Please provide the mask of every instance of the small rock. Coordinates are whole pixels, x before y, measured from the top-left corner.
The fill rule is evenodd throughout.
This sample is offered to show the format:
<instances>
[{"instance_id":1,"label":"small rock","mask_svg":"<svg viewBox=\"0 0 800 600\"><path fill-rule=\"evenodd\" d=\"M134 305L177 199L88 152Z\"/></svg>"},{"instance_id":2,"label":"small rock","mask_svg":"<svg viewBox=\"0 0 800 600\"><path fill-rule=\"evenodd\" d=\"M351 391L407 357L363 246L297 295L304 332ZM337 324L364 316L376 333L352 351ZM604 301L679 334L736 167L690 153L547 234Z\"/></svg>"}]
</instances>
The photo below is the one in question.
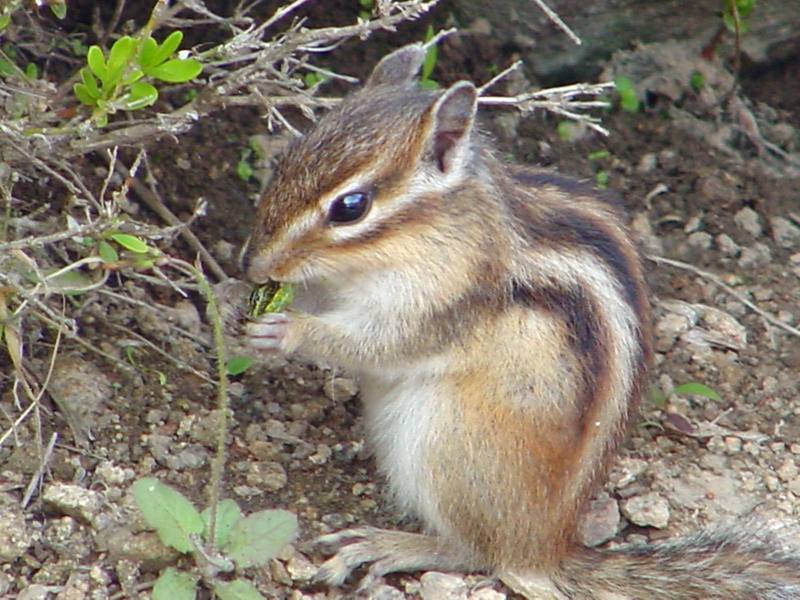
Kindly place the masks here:
<instances>
[{"instance_id":1,"label":"small rock","mask_svg":"<svg viewBox=\"0 0 800 600\"><path fill-rule=\"evenodd\" d=\"M742 248L728 235L724 233L717 236L716 241L718 248L723 255L727 257L734 258L740 254Z\"/></svg>"},{"instance_id":2,"label":"small rock","mask_svg":"<svg viewBox=\"0 0 800 600\"><path fill-rule=\"evenodd\" d=\"M155 532L145 532L134 534L128 529L124 527L113 526L102 530L95 538L100 549L107 552L114 563L124 560L134 564L139 564L141 569L148 572L158 571L167 566L174 564L179 555L177 551L163 544Z\"/></svg>"},{"instance_id":3,"label":"small rock","mask_svg":"<svg viewBox=\"0 0 800 600\"><path fill-rule=\"evenodd\" d=\"M739 266L744 269L749 269L762 267L770 264L772 257L769 247L762 243L758 242L752 245L754 246L744 248L738 261Z\"/></svg>"},{"instance_id":4,"label":"small rock","mask_svg":"<svg viewBox=\"0 0 800 600\"><path fill-rule=\"evenodd\" d=\"M304 556L296 552L286 563L286 570L293 581L302 582L307 582L313 579L317 572L316 566Z\"/></svg>"},{"instance_id":5,"label":"small rock","mask_svg":"<svg viewBox=\"0 0 800 600\"><path fill-rule=\"evenodd\" d=\"M760 216L752 208L744 207L737 212L734 216L734 221L739 228L747 232L755 238L761 236L763 232Z\"/></svg>"},{"instance_id":6,"label":"small rock","mask_svg":"<svg viewBox=\"0 0 800 600\"><path fill-rule=\"evenodd\" d=\"M795 462L791 458L787 458L780 467L776 469L776 473L782 481L787 482L796 478L798 474L798 468Z\"/></svg>"},{"instance_id":7,"label":"small rock","mask_svg":"<svg viewBox=\"0 0 800 600\"><path fill-rule=\"evenodd\" d=\"M636 171L641 174L646 174L652 172L657 166L657 156L653 153L643 153L636 167Z\"/></svg>"},{"instance_id":8,"label":"small rock","mask_svg":"<svg viewBox=\"0 0 800 600\"><path fill-rule=\"evenodd\" d=\"M86 489L78 485L55 483L46 487L42 496L42 500L48 509L59 514L68 515L85 523L92 524L99 514L103 504L102 495L98 492Z\"/></svg>"},{"instance_id":9,"label":"small rock","mask_svg":"<svg viewBox=\"0 0 800 600\"><path fill-rule=\"evenodd\" d=\"M355 380L350 378L339 376L333 376L325 379L323 387L324 392L327 398L333 401L340 402L346 401L354 397L358 392L358 386Z\"/></svg>"},{"instance_id":10,"label":"small rock","mask_svg":"<svg viewBox=\"0 0 800 600\"><path fill-rule=\"evenodd\" d=\"M507 595L488 587L483 587L472 592L468 597L469 600L507 600Z\"/></svg>"},{"instance_id":11,"label":"small rock","mask_svg":"<svg viewBox=\"0 0 800 600\"><path fill-rule=\"evenodd\" d=\"M713 237L705 231L697 231L690 234L687 239L687 244L692 248L699 250L706 250L711 248Z\"/></svg>"},{"instance_id":12,"label":"small rock","mask_svg":"<svg viewBox=\"0 0 800 600\"><path fill-rule=\"evenodd\" d=\"M703 222L703 218L702 214L698 215L694 215L689 218L683 228L685 233L690 234L699 231L702 226Z\"/></svg>"},{"instance_id":13,"label":"small rock","mask_svg":"<svg viewBox=\"0 0 800 600\"><path fill-rule=\"evenodd\" d=\"M24 514L17 504L13 503L3 504L0 510L0 563L8 563L12 562L24 554L34 540L25 521Z\"/></svg>"},{"instance_id":14,"label":"small rock","mask_svg":"<svg viewBox=\"0 0 800 600\"><path fill-rule=\"evenodd\" d=\"M46 600L50 597L50 593L55 594L63 590L63 586L51 586L40 584L30 584L17 595L17 600Z\"/></svg>"},{"instance_id":15,"label":"small rock","mask_svg":"<svg viewBox=\"0 0 800 600\"><path fill-rule=\"evenodd\" d=\"M366 597L367 600L405 600L406 596L403 592L391 586L384 584L379 584L370 589Z\"/></svg>"},{"instance_id":16,"label":"small rock","mask_svg":"<svg viewBox=\"0 0 800 600\"><path fill-rule=\"evenodd\" d=\"M621 507L624 516L636 525L653 527L658 529L662 529L666 528L669 522L670 515L669 506L666 500L657 493L653 492L647 494L633 497L624 501Z\"/></svg>"},{"instance_id":17,"label":"small rock","mask_svg":"<svg viewBox=\"0 0 800 600\"><path fill-rule=\"evenodd\" d=\"M201 468L207 463L208 453L204 447L197 444L191 444L182 449L174 455L166 457L166 466L173 470L180 471L185 469L194 470Z\"/></svg>"},{"instance_id":18,"label":"small rock","mask_svg":"<svg viewBox=\"0 0 800 600\"><path fill-rule=\"evenodd\" d=\"M728 454L736 454L741 452L742 446L742 441L740 438L732 436L724 437L725 451Z\"/></svg>"},{"instance_id":19,"label":"small rock","mask_svg":"<svg viewBox=\"0 0 800 600\"><path fill-rule=\"evenodd\" d=\"M74 354L61 357L56 363L48 385L48 390L67 422L78 444L85 445L93 438L91 428L102 406L110 401L113 394L113 388L106 374L94 364L87 361L79 355Z\"/></svg>"},{"instance_id":20,"label":"small rock","mask_svg":"<svg viewBox=\"0 0 800 600\"><path fill-rule=\"evenodd\" d=\"M609 476L609 481L617 490L626 487L635 481L647 468L647 462L643 460L639 459L623 457L617 460Z\"/></svg>"},{"instance_id":21,"label":"small rock","mask_svg":"<svg viewBox=\"0 0 800 600\"><path fill-rule=\"evenodd\" d=\"M631 221L631 227L644 246L645 251L649 254L660 256L664 254L663 244L661 239L655 235L646 212L638 212Z\"/></svg>"},{"instance_id":22,"label":"small rock","mask_svg":"<svg viewBox=\"0 0 800 600\"><path fill-rule=\"evenodd\" d=\"M277 491L282 489L286 486L288 479L286 471L280 463L272 461L256 462L252 463L246 476L246 481L248 485L269 491Z\"/></svg>"},{"instance_id":23,"label":"small rock","mask_svg":"<svg viewBox=\"0 0 800 600\"><path fill-rule=\"evenodd\" d=\"M771 217L770 222L773 239L777 245L783 248L791 248L800 244L800 227L799 227L787 219L782 217Z\"/></svg>"},{"instance_id":24,"label":"small rock","mask_svg":"<svg viewBox=\"0 0 800 600\"><path fill-rule=\"evenodd\" d=\"M586 546L595 547L615 537L619 530L620 520L619 508L616 500L610 497L607 493L603 492L590 502L588 509L584 514L579 524L578 533L580 541Z\"/></svg>"},{"instance_id":25,"label":"small rock","mask_svg":"<svg viewBox=\"0 0 800 600\"><path fill-rule=\"evenodd\" d=\"M432 571L423 574L420 578L420 595L423 600L467 600L468 587L464 578L459 576Z\"/></svg>"},{"instance_id":26,"label":"small rock","mask_svg":"<svg viewBox=\"0 0 800 600\"><path fill-rule=\"evenodd\" d=\"M661 352L665 352L671 349L678 337L690 330L694 324L692 319L683 314L672 312L668 312L657 320L654 332L655 334L655 346L657 351Z\"/></svg>"}]
</instances>

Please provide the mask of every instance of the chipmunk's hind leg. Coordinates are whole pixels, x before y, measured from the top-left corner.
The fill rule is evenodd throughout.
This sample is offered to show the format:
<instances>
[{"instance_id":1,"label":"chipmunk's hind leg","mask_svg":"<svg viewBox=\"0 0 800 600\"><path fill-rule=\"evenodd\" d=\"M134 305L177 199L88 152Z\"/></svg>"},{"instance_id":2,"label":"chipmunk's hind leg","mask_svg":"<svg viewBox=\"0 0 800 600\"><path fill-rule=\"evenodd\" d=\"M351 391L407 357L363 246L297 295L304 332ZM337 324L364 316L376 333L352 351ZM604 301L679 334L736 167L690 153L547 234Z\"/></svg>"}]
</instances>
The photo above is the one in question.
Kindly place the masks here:
<instances>
[{"instance_id":1,"label":"chipmunk's hind leg","mask_svg":"<svg viewBox=\"0 0 800 600\"><path fill-rule=\"evenodd\" d=\"M336 551L335 555L322 565L316 577L317 580L332 585L339 585L358 567L367 563L372 563L358 587L359 592L365 591L374 586L383 575L394 572L407 572L433 570L460 571L476 570L476 565L466 557L457 549L442 545L441 540L427 535L379 529L370 526L345 530L318 538L317 543L327 550Z\"/></svg>"}]
</instances>

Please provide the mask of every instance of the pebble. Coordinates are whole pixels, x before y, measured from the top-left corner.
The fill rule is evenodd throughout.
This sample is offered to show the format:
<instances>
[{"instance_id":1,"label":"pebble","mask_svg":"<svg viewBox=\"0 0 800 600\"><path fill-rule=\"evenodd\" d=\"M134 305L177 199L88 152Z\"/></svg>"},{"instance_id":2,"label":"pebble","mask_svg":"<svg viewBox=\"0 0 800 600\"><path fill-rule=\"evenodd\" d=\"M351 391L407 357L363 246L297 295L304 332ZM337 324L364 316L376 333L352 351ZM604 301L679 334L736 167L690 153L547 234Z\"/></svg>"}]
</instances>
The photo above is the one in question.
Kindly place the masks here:
<instances>
[{"instance_id":1,"label":"pebble","mask_svg":"<svg viewBox=\"0 0 800 600\"><path fill-rule=\"evenodd\" d=\"M603 491L594 499L590 503L579 524L578 533L580 541L586 546L593 547L598 546L615 537L619 530L621 520L617 501Z\"/></svg>"},{"instance_id":2,"label":"pebble","mask_svg":"<svg viewBox=\"0 0 800 600\"><path fill-rule=\"evenodd\" d=\"M687 239L688 246L698 250L707 250L711 248L713 240L713 238L709 233L702 231L697 231L690 234Z\"/></svg>"},{"instance_id":3,"label":"pebble","mask_svg":"<svg viewBox=\"0 0 800 600\"><path fill-rule=\"evenodd\" d=\"M738 261L739 266L744 269L748 269L757 268L769 265L772 259L772 255L768 246L760 242L757 242L749 247L743 248L741 255Z\"/></svg>"},{"instance_id":4,"label":"pebble","mask_svg":"<svg viewBox=\"0 0 800 600\"><path fill-rule=\"evenodd\" d=\"M103 505L103 499L100 493L77 485L58 483L47 485L42 496L43 503L48 509L59 514L70 516L88 524L93 524L100 512Z\"/></svg>"},{"instance_id":5,"label":"pebble","mask_svg":"<svg viewBox=\"0 0 800 600\"><path fill-rule=\"evenodd\" d=\"M800 245L800 227L799 227L787 219L782 217L771 217L770 222L773 239L777 245L783 248L792 248Z\"/></svg>"},{"instance_id":6,"label":"pebble","mask_svg":"<svg viewBox=\"0 0 800 600\"><path fill-rule=\"evenodd\" d=\"M312 580L317 573L317 567L302 554L296 553L286 562L286 570L293 581L302 582L307 582Z\"/></svg>"},{"instance_id":7,"label":"pebble","mask_svg":"<svg viewBox=\"0 0 800 600\"><path fill-rule=\"evenodd\" d=\"M464 578L456 575L437 572L435 571L430 571L423 574L420 578L420 597L424 600L467 600L468 587Z\"/></svg>"},{"instance_id":8,"label":"pebble","mask_svg":"<svg viewBox=\"0 0 800 600\"><path fill-rule=\"evenodd\" d=\"M0 510L0 563L10 563L22 556L33 542L33 538L25 521L24 514L20 507L15 503L3 504Z\"/></svg>"},{"instance_id":9,"label":"pebble","mask_svg":"<svg viewBox=\"0 0 800 600\"><path fill-rule=\"evenodd\" d=\"M798 468L796 464L793 459L787 458L783 463L776 471L777 476L783 481L787 482L796 478L798 474Z\"/></svg>"},{"instance_id":10,"label":"pebble","mask_svg":"<svg viewBox=\"0 0 800 600\"><path fill-rule=\"evenodd\" d=\"M469 600L507 600L507 595L491 588L483 587L472 592L468 597Z\"/></svg>"},{"instance_id":11,"label":"pebble","mask_svg":"<svg viewBox=\"0 0 800 600\"><path fill-rule=\"evenodd\" d=\"M622 512L624 516L636 525L653 527L658 529L662 529L666 528L669 522L670 515L669 506L666 500L656 492L633 497L624 501L621 506Z\"/></svg>"},{"instance_id":12,"label":"pebble","mask_svg":"<svg viewBox=\"0 0 800 600\"><path fill-rule=\"evenodd\" d=\"M734 258L738 256L741 252L741 247L727 234L724 233L717 236L716 240L717 246L722 254L727 257Z\"/></svg>"},{"instance_id":13,"label":"pebble","mask_svg":"<svg viewBox=\"0 0 800 600\"><path fill-rule=\"evenodd\" d=\"M332 376L325 379L323 386L324 393L328 399L338 402L342 402L352 399L358 392L358 386L355 380L350 378L339 376Z\"/></svg>"},{"instance_id":14,"label":"pebble","mask_svg":"<svg viewBox=\"0 0 800 600\"><path fill-rule=\"evenodd\" d=\"M739 228L747 232L755 238L762 236L763 230L760 217L756 211L748 207L744 207L737 212L734 216L734 221Z\"/></svg>"},{"instance_id":15,"label":"pebble","mask_svg":"<svg viewBox=\"0 0 800 600\"><path fill-rule=\"evenodd\" d=\"M378 584L369 591L365 597L368 600L405 600L406 597L404 593L396 588L385 584Z\"/></svg>"},{"instance_id":16,"label":"pebble","mask_svg":"<svg viewBox=\"0 0 800 600\"><path fill-rule=\"evenodd\" d=\"M277 491L282 489L286 486L288 479L286 471L280 463L272 461L256 462L250 464L248 473L246 475L246 481L248 485L269 491Z\"/></svg>"}]
</instances>

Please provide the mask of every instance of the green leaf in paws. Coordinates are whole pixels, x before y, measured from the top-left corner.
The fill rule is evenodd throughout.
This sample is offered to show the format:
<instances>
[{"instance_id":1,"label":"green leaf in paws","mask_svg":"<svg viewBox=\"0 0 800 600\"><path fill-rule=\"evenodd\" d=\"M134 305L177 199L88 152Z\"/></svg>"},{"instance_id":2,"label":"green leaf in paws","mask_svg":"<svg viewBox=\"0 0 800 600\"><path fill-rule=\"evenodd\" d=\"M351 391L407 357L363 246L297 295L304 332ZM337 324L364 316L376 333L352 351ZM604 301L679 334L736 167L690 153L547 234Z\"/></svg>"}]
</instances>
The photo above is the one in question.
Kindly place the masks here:
<instances>
[{"instance_id":1,"label":"green leaf in paws","mask_svg":"<svg viewBox=\"0 0 800 600\"><path fill-rule=\"evenodd\" d=\"M192 535L200 535L204 529L203 519L200 514L185 496L154 478L145 478L137 481L132 487L134 499L142 512L146 523L155 529L163 543L183 553L187 553L193 550L193 545L190 539Z\"/></svg>"},{"instance_id":2,"label":"green leaf in paws","mask_svg":"<svg viewBox=\"0 0 800 600\"><path fill-rule=\"evenodd\" d=\"M296 516L292 513L284 510L265 510L250 515L237 521L232 528L226 545L222 548L239 568L245 568L264 565L271 558L277 555L283 547L294 540L298 529Z\"/></svg>"},{"instance_id":3,"label":"green leaf in paws","mask_svg":"<svg viewBox=\"0 0 800 600\"><path fill-rule=\"evenodd\" d=\"M295 288L293 284L285 283L270 282L255 289L251 295L250 300L250 304L249 315L254 318L270 313L280 312L286 309L293 301Z\"/></svg>"}]
</instances>

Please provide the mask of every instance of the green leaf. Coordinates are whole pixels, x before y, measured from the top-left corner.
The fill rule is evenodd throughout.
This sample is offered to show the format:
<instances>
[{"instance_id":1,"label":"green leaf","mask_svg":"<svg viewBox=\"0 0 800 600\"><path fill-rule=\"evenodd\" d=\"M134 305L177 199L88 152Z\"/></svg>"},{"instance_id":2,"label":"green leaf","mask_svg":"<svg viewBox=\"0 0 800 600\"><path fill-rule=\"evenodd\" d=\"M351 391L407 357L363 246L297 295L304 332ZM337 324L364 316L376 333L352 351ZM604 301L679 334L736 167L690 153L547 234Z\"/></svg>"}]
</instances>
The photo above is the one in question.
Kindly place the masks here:
<instances>
[{"instance_id":1,"label":"green leaf","mask_svg":"<svg viewBox=\"0 0 800 600\"><path fill-rule=\"evenodd\" d=\"M26 67L25 72L27 78L33 80L38 78L38 66L34 63L28 63Z\"/></svg>"},{"instance_id":2,"label":"green leaf","mask_svg":"<svg viewBox=\"0 0 800 600\"><path fill-rule=\"evenodd\" d=\"M359 0L359 3L362 8L366 10L370 10L373 8L374 4L374 0Z\"/></svg>"},{"instance_id":3,"label":"green leaf","mask_svg":"<svg viewBox=\"0 0 800 600\"><path fill-rule=\"evenodd\" d=\"M136 82L130 85L130 90L126 97L126 100L124 105L127 110L137 110L154 104L158 98L158 90L152 85L145 82Z\"/></svg>"},{"instance_id":4,"label":"green leaf","mask_svg":"<svg viewBox=\"0 0 800 600\"><path fill-rule=\"evenodd\" d=\"M237 503L231 499L224 499L218 505L216 517L215 548L222 548L228 541L230 532L235 523L242 518L242 513ZM210 508L206 508L201 514L205 525L204 534L206 537L210 529Z\"/></svg>"},{"instance_id":5,"label":"green leaf","mask_svg":"<svg viewBox=\"0 0 800 600\"><path fill-rule=\"evenodd\" d=\"M436 90L440 88L439 83L433 80L427 79L421 79L418 83L422 89L431 90Z\"/></svg>"},{"instance_id":6,"label":"green leaf","mask_svg":"<svg viewBox=\"0 0 800 600\"><path fill-rule=\"evenodd\" d=\"M133 252L140 254L147 253L149 249L148 245L139 237L122 233L115 233L108 236L114 241L124 248Z\"/></svg>"},{"instance_id":7,"label":"green leaf","mask_svg":"<svg viewBox=\"0 0 800 600\"><path fill-rule=\"evenodd\" d=\"M193 59L171 59L157 66L148 68L145 72L150 76L169 83L180 83L189 81L195 78L201 73L203 68L201 63L197 60Z\"/></svg>"},{"instance_id":8,"label":"green leaf","mask_svg":"<svg viewBox=\"0 0 800 600\"><path fill-rule=\"evenodd\" d=\"M83 104L90 106L95 106L97 98L94 96L92 94L85 84L80 83L76 83L73 87L73 91L78 100Z\"/></svg>"},{"instance_id":9,"label":"green leaf","mask_svg":"<svg viewBox=\"0 0 800 600\"><path fill-rule=\"evenodd\" d=\"M620 97L620 101L622 109L627 112L637 112L641 106L633 83L628 77L622 76L618 76L614 81L617 92Z\"/></svg>"},{"instance_id":10,"label":"green leaf","mask_svg":"<svg viewBox=\"0 0 800 600\"><path fill-rule=\"evenodd\" d=\"M87 52L87 63L92 72L101 82L106 83L107 73L107 68L105 58L102 49L96 45L92 45Z\"/></svg>"},{"instance_id":11,"label":"green leaf","mask_svg":"<svg viewBox=\"0 0 800 600\"><path fill-rule=\"evenodd\" d=\"M148 525L154 528L165 545L170 546L183 553L187 553L193 550L193 546L190 540L190 535L200 535L204 527L203 521L199 513L188 499L179 492L163 484L155 478L143 478L134 483L132 487L134 497Z\"/></svg>"},{"instance_id":12,"label":"green leaf","mask_svg":"<svg viewBox=\"0 0 800 600\"><path fill-rule=\"evenodd\" d=\"M4 59L0 58L0 76L6 77L10 77L17 73L17 69L15 65L11 61Z\"/></svg>"},{"instance_id":13,"label":"green leaf","mask_svg":"<svg viewBox=\"0 0 800 600\"><path fill-rule=\"evenodd\" d=\"M153 65L158 47L158 43L153 38L148 36L142 43L140 50L139 61L140 66L143 68Z\"/></svg>"},{"instance_id":14,"label":"green leaf","mask_svg":"<svg viewBox=\"0 0 800 600\"><path fill-rule=\"evenodd\" d=\"M429 80L438 60L438 49L436 44L431 44L427 50L423 62L421 72L421 81ZM428 41L432 40L434 36L433 26L429 25L426 31L425 41Z\"/></svg>"},{"instance_id":15,"label":"green leaf","mask_svg":"<svg viewBox=\"0 0 800 600\"><path fill-rule=\"evenodd\" d=\"M105 263L114 263L119 261L119 256L117 252L114 247L104 240L100 240L98 244L98 253L99 255Z\"/></svg>"},{"instance_id":16,"label":"green leaf","mask_svg":"<svg viewBox=\"0 0 800 600\"><path fill-rule=\"evenodd\" d=\"M239 568L264 565L268 560L277 555L284 546L294 540L298 528L296 516L292 513L284 510L265 510L250 515L237 521L230 532L228 543L222 548Z\"/></svg>"},{"instance_id":17,"label":"green leaf","mask_svg":"<svg viewBox=\"0 0 800 600\"><path fill-rule=\"evenodd\" d=\"M588 158L591 161L604 159L610 157L610 152L604 149L603 150L599 150L589 153Z\"/></svg>"},{"instance_id":18,"label":"green leaf","mask_svg":"<svg viewBox=\"0 0 800 600\"><path fill-rule=\"evenodd\" d=\"M0 16L0 31L1 31L7 27L10 23L11 19L11 13Z\"/></svg>"},{"instance_id":19,"label":"green leaf","mask_svg":"<svg viewBox=\"0 0 800 600\"><path fill-rule=\"evenodd\" d=\"M50 3L49 7L51 11L57 18L61 20L65 19L67 11L67 6L65 2L57 0L57 1Z\"/></svg>"},{"instance_id":20,"label":"green leaf","mask_svg":"<svg viewBox=\"0 0 800 600\"><path fill-rule=\"evenodd\" d=\"M698 71L696 70L691 73L690 79L690 86L695 93L699 93L705 85L705 77Z\"/></svg>"},{"instance_id":21,"label":"green leaf","mask_svg":"<svg viewBox=\"0 0 800 600\"><path fill-rule=\"evenodd\" d=\"M125 67L129 64L138 44L136 40L129 36L123 36L116 40L114 44L112 45L107 63L107 67L109 74L115 75L115 79L119 77Z\"/></svg>"},{"instance_id":22,"label":"green leaf","mask_svg":"<svg viewBox=\"0 0 800 600\"><path fill-rule=\"evenodd\" d=\"M81 79L89 94L95 99L99 98L102 95L96 78L92 73L91 69L87 67L82 67L79 72Z\"/></svg>"},{"instance_id":23,"label":"green leaf","mask_svg":"<svg viewBox=\"0 0 800 600\"><path fill-rule=\"evenodd\" d=\"M236 376L243 373L253 365L253 358L246 356L232 356L227 362L226 369L229 376Z\"/></svg>"},{"instance_id":24,"label":"green leaf","mask_svg":"<svg viewBox=\"0 0 800 600\"><path fill-rule=\"evenodd\" d=\"M214 593L222 600L264 600L264 598L253 584L248 581L241 579L237 579L229 582L218 581L213 584Z\"/></svg>"},{"instance_id":25,"label":"green leaf","mask_svg":"<svg viewBox=\"0 0 800 600\"><path fill-rule=\"evenodd\" d=\"M196 596L197 586L197 577L185 572L178 571L172 567L169 567L164 570L156 581L151 594L152 600L194 600Z\"/></svg>"},{"instance_id":26,"label":"green leaf","mask_svg":"<svg viewBox=\"0 0 800 600\"><path fill-rule=\"evenodd\" d=\"M679 385L672 389L671 394L680 395L695 395L700 396L717 401L721 400L721 396L713 389L699 382L690 382Z\"/></svg>"},{"instance_id":27,"label":"green leaf","mask_svg":"<svg viewBox=\"0 0 800 600\"><path fill-rule=\"evenodd\" d=\"M160 44L154 57L153 65L157 66L161 64L174 54L181 44L183 37L183 33L179 30L173 32Z\"/></svg>"}]
</instances>

